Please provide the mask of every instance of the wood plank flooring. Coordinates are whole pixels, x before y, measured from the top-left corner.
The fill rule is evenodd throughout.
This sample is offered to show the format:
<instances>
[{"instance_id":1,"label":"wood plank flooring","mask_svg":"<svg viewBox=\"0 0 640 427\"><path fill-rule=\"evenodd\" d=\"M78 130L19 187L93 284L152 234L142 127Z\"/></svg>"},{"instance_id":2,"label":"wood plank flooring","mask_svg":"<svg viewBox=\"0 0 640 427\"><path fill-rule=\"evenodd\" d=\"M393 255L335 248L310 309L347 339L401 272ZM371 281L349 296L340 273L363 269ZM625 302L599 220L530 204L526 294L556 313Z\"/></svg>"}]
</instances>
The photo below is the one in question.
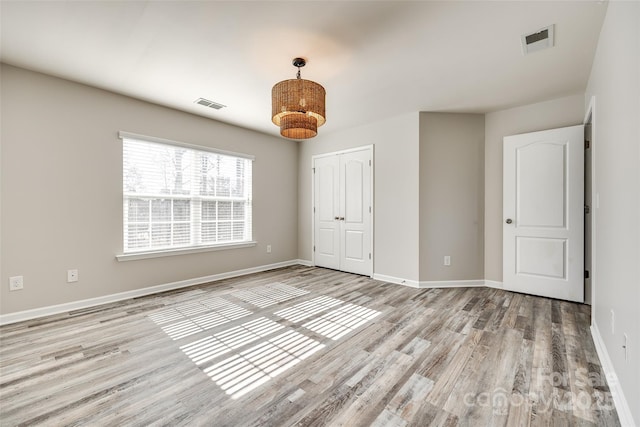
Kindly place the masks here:
<instances>
[{"instance_id":1,"label":"wood plank flooring","mask_svg":"<svg viewBox=\"0 0 640 427\"><path fill-rule=\"evenodd\" d=\"M589 331L589 306L484 288L413 289L327 269L295 266L0 327L0 426L70 425L127 426L169 425L186 426L616 426L620 425Z\"/></svg>"}]
</instances>

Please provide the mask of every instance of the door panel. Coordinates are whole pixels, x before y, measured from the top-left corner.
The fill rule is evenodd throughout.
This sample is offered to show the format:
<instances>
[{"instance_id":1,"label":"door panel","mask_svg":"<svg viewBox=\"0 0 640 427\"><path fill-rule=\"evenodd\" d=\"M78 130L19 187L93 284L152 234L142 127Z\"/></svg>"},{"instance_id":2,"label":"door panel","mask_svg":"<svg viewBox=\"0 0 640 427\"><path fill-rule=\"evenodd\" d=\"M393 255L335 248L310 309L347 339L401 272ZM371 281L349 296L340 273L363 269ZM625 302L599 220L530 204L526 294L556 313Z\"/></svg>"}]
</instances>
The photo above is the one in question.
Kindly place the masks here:
<instances>
[{"instance_id":1,"label":"door panel","mask_svg":"<svg viewBox=\"0 0 640 427\"><path fill-rule=\"evenodd\" d=\"M338 247L334 243L335 230L331 227L332 228L320 228L319 230L318 237L317 252L321 255L328 257L339 257Z\"/></svg>"},{"instance_id":2,"label":"door panel","mask_svg":"<svg viewBox=\"0 0 640 427\"><path fill-rule=\"evenodd\" d=\"M565 205L566 186L565 167L567 163L565 147L564 143L553 143L535 142L525 146L516 148L517 157L516 178L518 200L516 212L517 216L517 222L520 226L537 227L565 227L565 220L566 216ZM545 209L538 208L545 205Z\"/></svg>"},{"instance_id":3,"label":"door panel","mask_svg":"<svg viewBox=\"0 0 640 427\"><path fill-rule=\"evenodd\" d=\"M324 164L317 168L317 172L319 179L318 183L317 196L319 200L318 207L319 208L318 217L319 221L333 221L335 215L339 210L337 203L337 199L335 196L335 192L338 187L338 166L330 163L328 164Z\"/></svg>"},{"instance_id":4,"label":"door panel","mask_svg":"<svg viewBox=\"0 0 640 427\"><path fill-rule=\"evenodd\" d=\"M583 268L583 159L584 153L583 126L564 128L512 136L504 137L503 176L503 277L505 289L566 300L582 302L584 297Z\"/></svg>"},{"instance_id":5,"label":"door panel","mask_svg":"<svg viewBox=\"0 0 640 427\"><path fill-rule=\"evenodd\" d=\"M521 275L525 274L533 276L557 278L560 279L566 279L566 239L516 237L516 268L517 274Z\"/></svg>"},{"instance_id":6,"label":"door panel","mask_svg":"<svg viewBox=\"0 0 640 427\"><path fill-rule=\"evenodd\" d=\"M345 220L351 223L361 223L364 221L363 202L363 191L365 167L361 159L344 159L344 200L345 210L344 214Z\"/></svg>"},{"instance_id":7,"label":"door panel","mask_svg":"<svg viewBox=\"0 0 640 427\"><path fill-rule=\"evenodd\" d=\"M338 158L333 156L316 159L314 163L315 170L314 187L314 206L315 264L322 267L338 269L340 265L339 223L335 218L339 216L339 179L340 174Z\"/></svg>"},{"instance_id":8,"label":"door panel","mask_svg":"<svg viewBox=\"0 0 640 427\"><path fill-rule=\"evenodd\" d=\"M345 232L345 258L354 261L364 261L364 237L362 232L350 230Z\"/></svg>"}]
</instances>

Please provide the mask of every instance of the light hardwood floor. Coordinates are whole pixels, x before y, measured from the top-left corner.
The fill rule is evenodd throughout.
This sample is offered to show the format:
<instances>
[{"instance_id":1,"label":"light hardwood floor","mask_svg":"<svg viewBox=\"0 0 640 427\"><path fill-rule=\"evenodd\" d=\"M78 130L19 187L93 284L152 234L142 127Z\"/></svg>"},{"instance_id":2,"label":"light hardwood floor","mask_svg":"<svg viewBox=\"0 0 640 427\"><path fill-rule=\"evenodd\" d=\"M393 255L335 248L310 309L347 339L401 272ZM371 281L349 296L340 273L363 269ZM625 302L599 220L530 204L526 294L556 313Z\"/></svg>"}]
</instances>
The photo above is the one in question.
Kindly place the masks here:
<instances>
[{"instance_id":1,"label":"light hardwood floor","mask_svg":"<svg viewBox=\"0 0 640 427\"><path fill-rule=\"evenodd\" d=\"M486 288L466 288L418 290L332 270L296 266L0 327L0 425L52 425L143 426L149 425L268 426L389 426L620 425L590 335L588 306Z\"/></svg>"}]
</instances>

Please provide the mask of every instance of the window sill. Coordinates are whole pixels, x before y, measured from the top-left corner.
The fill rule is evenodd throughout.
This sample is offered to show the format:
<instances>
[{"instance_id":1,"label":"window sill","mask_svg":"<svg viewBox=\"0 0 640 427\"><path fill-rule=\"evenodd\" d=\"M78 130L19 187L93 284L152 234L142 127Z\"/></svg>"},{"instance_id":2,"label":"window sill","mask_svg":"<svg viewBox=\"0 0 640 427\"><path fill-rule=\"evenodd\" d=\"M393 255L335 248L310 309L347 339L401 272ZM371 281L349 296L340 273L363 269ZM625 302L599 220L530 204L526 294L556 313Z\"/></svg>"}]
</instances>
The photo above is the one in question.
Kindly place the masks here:
<instances>
[{"instance_id":1,"label":"window sill","mask_svg":"<svg viewBox=\"0 0 640 427\"><path fill-rule=\"evenodd\" d=\"M161 250L129 253L116 255L116 259L120 262L171 256L197 253L233 249L249 247L254 247L258 243L255 241L249 241L247 242L243 242L213 245Z\"/></svg>"}]
</instances>

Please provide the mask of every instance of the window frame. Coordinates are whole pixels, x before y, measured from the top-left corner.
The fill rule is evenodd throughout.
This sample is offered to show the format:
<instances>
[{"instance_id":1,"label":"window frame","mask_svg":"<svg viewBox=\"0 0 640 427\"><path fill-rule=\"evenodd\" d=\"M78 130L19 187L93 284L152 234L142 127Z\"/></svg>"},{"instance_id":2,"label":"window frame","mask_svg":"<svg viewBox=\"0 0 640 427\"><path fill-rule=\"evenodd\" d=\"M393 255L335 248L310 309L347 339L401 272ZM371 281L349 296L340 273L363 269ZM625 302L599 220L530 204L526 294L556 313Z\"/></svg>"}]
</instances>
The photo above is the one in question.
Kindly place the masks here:
<instances>
[{"instance_id":1,"label":"window frame","mask_svg":"<svg viewBox=\"0 0 640 427\"><path fill-rule=\"evenodd\" d=\"M122 253L115 255L118 261L134 260L204 252L256 246L257 242L253 238L253 217L252 213L253 203L253 183L249 182L251 191L248 197L220 196L212 196L196 194L191 195L171 194L128 194L124 188L124 182L121 186L122 196ZM210 220L204 220L201 212L199 218L192 224L194 214L186 223L190 224L190 244L185 246L165 247L154 248L150 246L138 250L134 249L125 250L126 244L125 239L127 227L137 222L128 220L128 208L127 201L136 198L148 201L148 233L152 235L152 200L162 199L170 201L171 228L173 225L174 210L173 206L175 200L190 200L190 210L194 210L194 202L202 204L208 201L221 202L230 202L231 213L229 221L232 234L234 229L233 225L237 223L234 213L233 201L241 200L245 203L249 203L249 218L243 221L249 221L249 239L240 241L230 241L207 243L201 243L202 236L198 236L194 242L194 229L201 230L201 225ZM124 168L124 140L128 139L145 143L153 143L166 145L172 147L180 147L196 151L210 153L252 161L256 158L251 155L223 150L154 137L121 131L117 135L123 142L123 148L121 160ZM251 163L251 181L253 177L253 167ZM170 238L173 242L174 233L170 232ZM121 175L124 181L124 170Z\"/></svg>"}]
</instances>

